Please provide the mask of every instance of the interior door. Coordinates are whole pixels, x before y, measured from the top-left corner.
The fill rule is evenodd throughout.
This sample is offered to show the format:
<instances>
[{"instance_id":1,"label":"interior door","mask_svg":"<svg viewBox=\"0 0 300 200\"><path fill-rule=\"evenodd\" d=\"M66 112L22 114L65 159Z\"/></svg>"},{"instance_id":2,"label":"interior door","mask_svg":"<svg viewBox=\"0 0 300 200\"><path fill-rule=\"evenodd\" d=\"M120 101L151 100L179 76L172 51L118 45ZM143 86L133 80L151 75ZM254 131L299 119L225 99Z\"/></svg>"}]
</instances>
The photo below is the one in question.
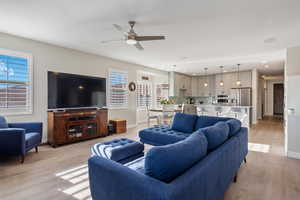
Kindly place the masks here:
<instances>
[{"instance_id":1,"label":"interior door","mask_svg":"<svg viewBox=\"0 0 300 200\"><path fill-rule=\"evenodd\" d=\"M281 82L280 84L274 84L274 88L273 91L274 95L273 102L274 100L273 105L273 114L276 115L283 115L284 109L284 86Z\"/></svg>"}]
</instances>

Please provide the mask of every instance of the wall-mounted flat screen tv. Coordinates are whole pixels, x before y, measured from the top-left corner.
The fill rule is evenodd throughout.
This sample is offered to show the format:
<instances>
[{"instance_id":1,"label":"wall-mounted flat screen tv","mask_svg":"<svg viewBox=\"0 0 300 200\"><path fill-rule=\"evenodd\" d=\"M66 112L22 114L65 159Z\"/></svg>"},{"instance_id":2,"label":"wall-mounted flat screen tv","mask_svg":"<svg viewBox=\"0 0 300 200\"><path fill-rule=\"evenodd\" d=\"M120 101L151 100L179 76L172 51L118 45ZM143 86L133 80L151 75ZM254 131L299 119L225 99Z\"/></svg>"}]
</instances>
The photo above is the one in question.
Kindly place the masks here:
<instances>
[{"instance_id":1,"label":"wall-mounted flat screen tv","mask_svg":"<svg viewBox=\"0 0 300 200\"><path fill-rule=\"evenodd\" d=\"M48 109L54 109L75 108L98 107L106 107L106 80L105 78L85 76L72 74L53 72L48 71Z\"/></svg>"}]
</instances>

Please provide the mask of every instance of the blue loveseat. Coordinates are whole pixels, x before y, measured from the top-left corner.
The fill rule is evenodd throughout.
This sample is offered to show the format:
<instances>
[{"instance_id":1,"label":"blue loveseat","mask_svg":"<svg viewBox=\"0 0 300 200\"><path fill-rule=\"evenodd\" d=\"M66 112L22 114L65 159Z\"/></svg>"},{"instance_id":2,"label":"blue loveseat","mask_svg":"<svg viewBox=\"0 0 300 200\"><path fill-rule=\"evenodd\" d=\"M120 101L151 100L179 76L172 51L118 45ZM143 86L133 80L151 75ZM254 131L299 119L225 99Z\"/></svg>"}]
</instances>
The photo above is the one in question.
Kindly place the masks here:
<instances>
[{"instance_id":1,"label":"blue loveseat","mask_svg":"<svg viewBox=\"0 0 300 200\"><path fill-rule=\"evenodd\" d=\"M151 137L145 138L141 138L142 141L157 145L149 150L144 158L137 159L137 162L143 162L143 167L134 168L135 161L125 165L100 157L93 157L89 159L89 173L91 194L94 200L100 200L104 199L111 200L179 200L216 200L221 199L229 186L236 177L238 169L248 153L248 129L241 127L239 121L228 118L224 118L183 115L177 115L171 128L163 127L156 127L140 131L140 136L146 133L150 133ZM162 129L164 133L158 132ZM175 131L172 135L171 131ZM154 139L158 137L161 139Z\"/></svg>"},{"instance_id":2,"label":"blue loveseat","mask_svg":"<svg viewBox=\"0 0 300 200\"><path fill-rule=\"evenodd\" d=\"M32 149L35 148L36 152L38 152L38 145L40 145L42 138L42 123L38 122L20 123L7 123L5 118L2 116L0 116L0 155L10 155L21 156L21 163L23 163L25 158L25 154Z\"/></svg>"}]
</instances>

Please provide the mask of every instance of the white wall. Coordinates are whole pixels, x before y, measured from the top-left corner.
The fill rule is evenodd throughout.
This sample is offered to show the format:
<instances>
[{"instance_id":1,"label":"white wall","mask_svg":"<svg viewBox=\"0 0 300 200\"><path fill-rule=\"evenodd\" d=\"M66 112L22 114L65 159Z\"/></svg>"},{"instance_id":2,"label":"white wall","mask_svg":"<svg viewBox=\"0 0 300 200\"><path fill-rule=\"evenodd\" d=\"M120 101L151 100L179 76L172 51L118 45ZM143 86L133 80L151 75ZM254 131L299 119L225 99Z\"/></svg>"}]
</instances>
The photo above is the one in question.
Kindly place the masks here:
<instances>
[{"instance_id":1,"label":"white wall","mask_svg":"<svg viewBox=\"0 0 300 200\"><path fill-rule=\"evenodd\" d=\"M24 122L39 121L43 122L44 134L43 140L46 141L47 135L47 71L53 71L79 74L93 76L106 77L108 69L111 68L125 70L129 72L129 81L136 81L137 77L137 71L140 70L167 75L168 73L138 65L120 61L100 56L69 49L31 40L13 36L8 34L0 33L0 48L1 48L33 54L34 80L33 95L33 114L28 115L8 116L7 118L9 122ZM129 108L121 110L109 110L109 118L112 119L117 118L126 119L129 126L135 125L137 124L136 101L136 97L135 92L129 92Z\"/></svg>"},{"instance_id":2,"label":"white wall","mask_svg":"<svg viewBox=\"0 0 300 200\"><path fill-rule=\"evenodd\" d=\"M283 78L279 79L273 80L268 80L266 81L265 98L265 115L268 116L273 116L274 98L274 84L283 83L285 83L284 82Z\"/></svg>"},{"instance_id":3,"label":"white wall","mask_svg":"<svg viewBox=\"0 0 300 200\"><path fill-rule=\"evenodd\" d=\"M262 112L263 114L262 106L264 98L263 97L264 85L264 81L260 76L259 74L258 77L259 75L258 80L257 96L257 120L262 119Z\"/></svg>"},{"instance_id":4,"label":"white wall","mask_svg":"<svg viewBox=\"0 0 300 200\"><path fill-rule=\"evenodd\" d=\"M257 123L257 115L258 99L258 85L259 81L258 80L259 74L257 70L258 69L253 69L252 72L252 123L255 124Z\"/></svg>"},{"instance_id":5,"label":"white wall","mask_svg":"<svg viewBox=\"0 0 300 200\"><path fill-rule=\"evenodd\" d=\"M285 135L286 141L285 149L288 156L300 159L300 136L299 132L300 124L300 88L299 90L300 82L300 47L296 47L287 49L287 54L285 72L285 105L286 103L285 112L286 125L285 128Z\"/></svg>"}]
</instances>

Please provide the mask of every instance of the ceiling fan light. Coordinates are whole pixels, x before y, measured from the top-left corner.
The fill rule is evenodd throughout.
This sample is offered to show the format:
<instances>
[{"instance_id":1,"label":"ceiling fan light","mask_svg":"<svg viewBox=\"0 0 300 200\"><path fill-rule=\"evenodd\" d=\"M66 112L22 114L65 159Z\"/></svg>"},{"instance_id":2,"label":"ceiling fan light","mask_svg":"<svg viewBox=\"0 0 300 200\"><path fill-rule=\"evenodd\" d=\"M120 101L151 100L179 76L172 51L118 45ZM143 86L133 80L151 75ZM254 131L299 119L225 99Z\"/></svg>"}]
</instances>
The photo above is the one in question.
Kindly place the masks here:
<instances>
[{"instance_id":1,"label":"ceiling fan light","mask_svg":"<svg viewBox=\"0 0 300 200\"><path fill-rule=\"evenodd\" d=\"M138 43L137 42L135 39L128 39L127 38L126 43L130 45L134 45Z\"/></svg>"}]
</instances>

